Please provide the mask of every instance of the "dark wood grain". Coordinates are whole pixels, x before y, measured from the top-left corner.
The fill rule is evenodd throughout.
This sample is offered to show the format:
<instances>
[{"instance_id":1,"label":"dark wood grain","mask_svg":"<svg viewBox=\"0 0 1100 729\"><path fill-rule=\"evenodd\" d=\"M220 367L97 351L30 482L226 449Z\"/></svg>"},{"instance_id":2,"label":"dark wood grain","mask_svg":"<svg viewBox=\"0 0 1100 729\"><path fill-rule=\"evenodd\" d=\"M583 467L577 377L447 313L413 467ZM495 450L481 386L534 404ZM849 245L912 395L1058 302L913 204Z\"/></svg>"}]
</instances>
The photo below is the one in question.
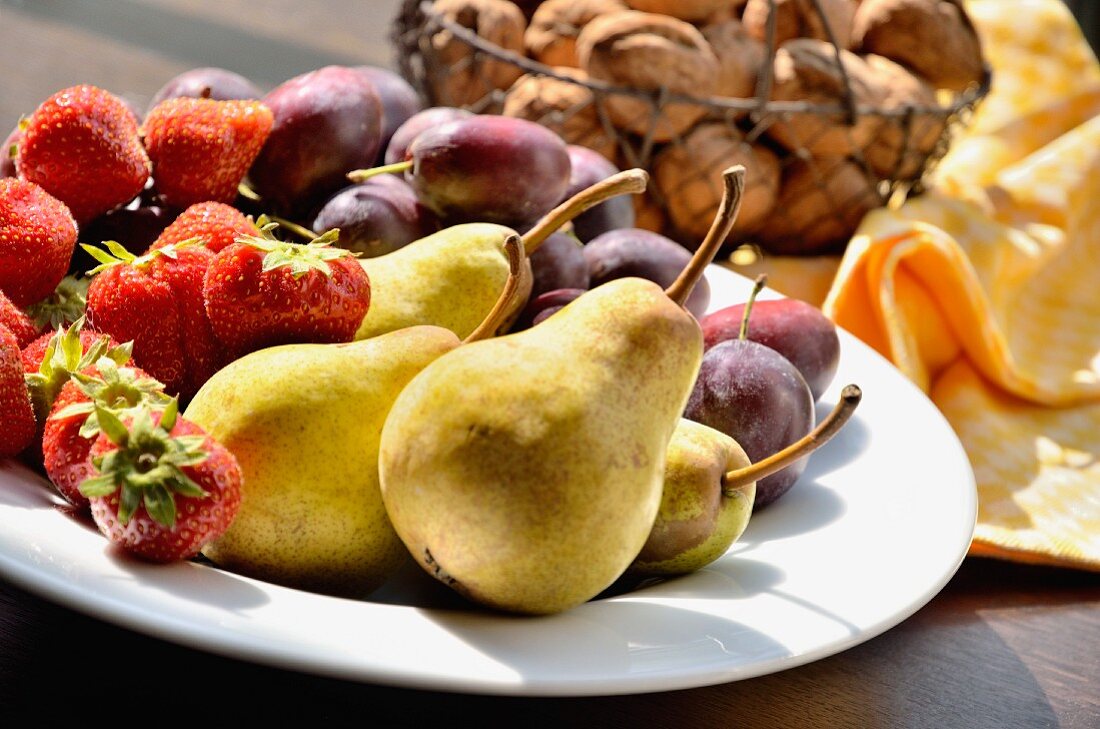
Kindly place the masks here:
<instances>
[{"instance_id":1,"label":"dark wood grain","mask_svg":"<svg viewBox=\"0 0 1100 729\"><path fill-rule=\"evenodd\" d=\"M341 681L235 661L138 635L39 599L7 583L0 582L0 716L23 717L53 724L79 718L94 705L104 711L106 689L134 712L156 711L169 695L172 702L219 695L228 719L301 721L322 720L337 726L359 725L368 719L377 726L416 726L463 717L494 725L506 721L522 726L681 727L745 726L1030 729L1037 727L1094 728L1100 720L1100 575L970 558L942 592L916 614L893 629L843 653L795 669L740 682L672 692L596 698L518 698L437 693Z\"/></svg>"},{"instance_id":2,"label":"dark wood grain","mask_svg":"<svg viewBox=\"0 0 1100 729\"><path fill-rule=\"evenodd\" d=\"M22 718L36 726L55 726L120 712L133 716L204 712L221 703L227 721L327 724L331 726L424 726L437 723L534 727L952 727L1001 729L1047 727L1091 729L1100 726L1100 575L971 558L938 596L900 626L846 652L796 669L741 682L674 692L600 698L530 699L436 693L347 682L226 659L146 637L50 603L0 579L0 726ZM125 96L140 107L174 74L199 65L220 65L242 72L264 87L326 63L390 63L386 34L397 0L302 2L298 0L84 0L80 2L0 0L0 137L49 93L77 82L96 83Z\"/></svg>"}]
</instances>

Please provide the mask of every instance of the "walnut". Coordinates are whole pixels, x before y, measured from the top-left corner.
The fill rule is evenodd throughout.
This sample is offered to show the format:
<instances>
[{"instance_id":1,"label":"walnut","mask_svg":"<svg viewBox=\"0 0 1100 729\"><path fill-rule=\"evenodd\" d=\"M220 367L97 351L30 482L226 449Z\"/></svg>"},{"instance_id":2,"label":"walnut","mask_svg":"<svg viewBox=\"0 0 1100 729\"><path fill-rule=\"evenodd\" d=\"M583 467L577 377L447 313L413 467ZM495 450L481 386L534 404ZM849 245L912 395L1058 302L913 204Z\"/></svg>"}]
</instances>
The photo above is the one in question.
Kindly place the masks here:
<instances>
[{"instance_id":1,"label":"walnut","mask_svg":"<svg viewBox=\"0 0 1100 729\"><path fill-rule=\"evenodd\" d=\"M634 206L635 216L635 227L663 234L667 231L668 223L668 217L662 206L648 193L633 195L631 197Z\"/></svg>"},{"instance_id":2,"label":"walnut","mask_svg":"<svg viewBox=\"0 0 1100 729\"><path fill-rule=\"evenodd\" d=\"M812 0L776 0L776 38L775 43L777 47L789 40L801 37L829 41L828 30L832 30L837 44L842 48L850 48L853 19L859 3L855 0L821 0L823 14L819 13ZM766 40L768 18L772 0L748 0L741 20L748 33L762 42Z\"/></svg>"},{"instance_id":3,"label":"walnut","mask_svg":"<svg viewBox=\"0 0 1100 729\"><path fill-rule=\"evenodd\" d=\"M575 49L575 41L583 27L600 15L628 9L621 0L546 0L536 11L525 33L525 43L530 56L548 66L559 66L578 67Z\"/></svg>"},{"instance_id":4,"label":"walnut","mask_svg":"<svg viewBox=\"0 0 1100 729\"><path fill-rule=\"evenodd\" d=\"M836 47L826 42L810 39L796 39L785 44L776 52L771 100L843 107L845 103L844 77L836 60ZM805 151L814 156L847 156L862 151L882 126L883 120L879 114L856 114L850 125L845 111L831 113L813 110L783 113L767 130L767 135L791 151ZM870 67L864 59L849 51L841 50L840 56L856 106L878 107L887 94L881 79Z\"/></svg>"},{"instance_id":5,"label":"walnut","mask_svg":"<svg viewBox=\"0 0 1100 729\"><path fill-rule=\"evenodd\" d=\"M614 134L605 129L600 119L592 91L584 85L548 76L527 74L523 76L510 88L505 96L502 113L507 116L522 118L539 123L555 132L568 144L575 144L595 150L609 159L614 159L616 152L616 140ZM556 67L554 71L582 80L586 76L578 69Z\"/></svg>"},{"instance_id":6,"label":"walnut","mask_svg":"<svg viewBox=\"0 0 1100 729\"><path fill-rule=\"evenodd\" d=\"M984 62L979 38L959 0L863 0L853 21L853 41L862 52L879 54L901 64L939 88L962 90L972 83L980 83L984 73Z\"/></svg>"},{"instance_id":7,"label":"walnut","mask_svg":"<svg viewBox=\"0 0 1100 729\"><path fill-rule=\"evenodd\" d=\"M734 230L736 236L755 228L772 210L778 193L780 177L780 163L776 154L762 146L749 144L735 127L719 122L707 122L694 127L682 140L668 144L655 158L653 169L655 183L666 200L670 219L677 229L698 242L707 234L718 209L724 189L722 171L735 163L746 167L745 185L740 212Z\"/></svg>"},{"instance_id":8,"label":"walnut","mask_svg":"<svg viewBox=\"0 0 1100 729\"><path fill-rule=\"evenodd\" d=\"M720 66L716 89L716 93L722 96L736 98L749 98L755 94L758 75L765 61L766 49L762 43L749 35L742 24L738 20L732 19L724 22L707 25L702 28L702 33L717 55Z\"/></svg>"},{"instance_id":9,"label":"walnut","mask_svg":"<svg viewBox=\"0 0 1100 729\"><path fill-rule=\"evenodd\" d=\"M867 212L882 205L882 199L877 191L875 181L858 164L843 158L819 158L807 160L794 159L783 171L779 194L773 211L754 234L754 240L767 252L784 255L816 255L844 248Z\"/></svg>"},{"instance_id":10,"label":"walnut","mask_svg":"<svg viewBox=\"0 0 1100 729\"><path fill-rule=\"evenodd\" d=\"M480 53L446 29L441 29L429 37L431 61L440 66L431 78L435 104L447 106L477 106L494 90L507 88L524 72L516 66ZM523 37L526 27L526 21L520 8L508 0L436 0L432 9L449 20L472 30L488 42L498 47L523 55L525 51Z\"/></svg>"},{"instance_id":11,"label":"walnut","mask_svg":"<svg viewBox=\"0 0 1100 729\"><path fill-rule=\"evenodd\" d=\"M625 0L633 10L664 15L691 22L705 21L716 13L726 8L731 4L729 0Z\"/></svg>"},{"instance_id":12,"label":"walnut","mask_svg":"<svg viewBox=\"0 0 1100 729\"><path fill-rule=\"evenodd\" d=\"M864 158L874 171L885 178L894 180L915 179L922 173L927 159L945 132L946 118L942 113L927 111L920 113L917 109L938 109L936 93L931 86L901 66L881 56L868 54L865 59L874 72L882 77L887 94L881 105L882 110L914 109L908 116L885 118L878 133L863 152Z\"/></svg>"},{"instance_id":13,"label":"walnut","mask_svg":"<svg viewBox=\"0 0 1100 729\"><path fill-rule=\"evenodd\" d=\"M690 24L672 17L636 11L622 11L597 17L583 29L577 40L577 53L581 66L591 77L618 86L652 92L665 88L672 93L696 97L713 95L719 67L717 58L700 31ZM618 127L642 136L650 133L656 142L666 141L684 132L706 113L706 106L689 102L666 102L658 111L650 98L617 93L606 96L606 107L612 121Z\"/></svg>"}]
</instances>

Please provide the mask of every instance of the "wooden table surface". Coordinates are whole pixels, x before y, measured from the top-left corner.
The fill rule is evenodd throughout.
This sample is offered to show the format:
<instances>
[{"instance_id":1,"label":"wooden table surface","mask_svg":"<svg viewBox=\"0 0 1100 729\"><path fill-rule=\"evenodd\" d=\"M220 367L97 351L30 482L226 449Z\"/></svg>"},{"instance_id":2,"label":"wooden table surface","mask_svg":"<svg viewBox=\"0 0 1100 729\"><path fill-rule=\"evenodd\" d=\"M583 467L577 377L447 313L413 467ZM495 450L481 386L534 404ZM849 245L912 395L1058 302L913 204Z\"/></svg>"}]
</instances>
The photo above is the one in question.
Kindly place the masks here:
<instances>
[{"instance_id":1,"label":"wooden table surface","mask_svg":"<svg viewBox=\"0 0 1100 729\"><path fill-rule=\"evenodd\" d=\"M0 719L35 718L37 727L124 710L130 715L207 714L218 703L232 719L324 720L328 725L422 725L431 720L491 725L510 720L520 726L964 727L969 728L1100 727L1100 574L968 558L946 588L921 610L895 628L845 652L802 667L746 681L681 691L601 698L527 699L438 693L345 682L235 661L152 639L47 602L0 578ZM0 0L0 136L51 92L82 81L100 85L132 100L140 109L165 81L188 68L210 65L232 68L268 89L288 77L331 63L392 65L387 36L397 0L303 2L299 0L84 0L80 2Z\"/></svg>"}]
</instances>

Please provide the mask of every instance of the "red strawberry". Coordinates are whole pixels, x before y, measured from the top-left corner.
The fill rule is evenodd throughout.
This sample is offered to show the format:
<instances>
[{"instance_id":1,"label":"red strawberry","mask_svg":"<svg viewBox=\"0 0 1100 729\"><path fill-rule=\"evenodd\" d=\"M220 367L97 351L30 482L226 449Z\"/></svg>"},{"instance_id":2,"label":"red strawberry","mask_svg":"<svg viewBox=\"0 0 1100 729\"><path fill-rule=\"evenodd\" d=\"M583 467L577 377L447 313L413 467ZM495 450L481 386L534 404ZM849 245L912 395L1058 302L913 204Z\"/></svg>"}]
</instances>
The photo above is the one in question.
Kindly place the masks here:
<instances>
[{"instance_id":1,"label":"red strawberry","mask_svg":"<svg viewBox=\"0 0 1100 729\"><path fill-rule=\"evenodd\" d=\"M116 243L107 242L112 255L91 246L81 246L101 262L90 285L87 298L87 316L91 327L114 336L117 341L132 341L134 363L163 383L167 392L188 399L225 361L223 349L214 338L203 302L203 279L214 254L199 244L165 246L137 258Z\"/></svg>"},{"instance_id":2,"label":"red strawberry","mask_svg":"<svg viewBox=\"0 0 1100 729\"><path fill-rule=\"evenodd\" d=\"M162 414L143 409L122 420L105 410L98 413L103 432L92 447L91 456L99 474L81 483L80 490L90 499L92 517L102 533L123 549L143 559L156 562L184 560L198 555L202 547L225 532L239 511L242 475L235 457L198 426L178 416L174 402Z\"/></svg>"},{"instance_id":3,"label":"red strawberry","mask_svg":"<svg viewBox=\"0 0 1100 729\"><path fill-rule=\"evenodd\" d=\"M1 178L0 183L0 288L16 306L27 307L51 295L67 272L77 240L77 225L68 208L60 201L32 182L15 178Z\"/></svg>"},{"instance_id":4,"label":"red strawberry","mask_svg":"<svg viewBox=\"0 0 1100 729\"><path fill-rule=\"evenodd\" d=\"M119 417L136 412L136 408L145 407L162 410L169 405L170 398L163 393L163 385L139 369L117 366L110 358L103 358L95 365L75 374L61 389L45 422L42 441L43 466L50 480L70 503L78 507L88 506L88 499L77 490L81 482L97 474L90 457L91 448L100 431L97 408L107 410Z\"/></svg>"},{"instance_id":5,"label":"red strawberry","mask_svg":"<svg viewBox=\"0 0 1100 729\"><path fill-rule=\"evenodd\" d=\"M0 457L13 456L18 454L28 447L34 439L36 423L31 403L24 380L19 347L16 337L7 327L0 324L0 425Z\"/></svg>"},{"instance_id":6,"label":"red strawberry","mask_svg":"<svg viewBox=\"0 0 1100 729\"><path fill-rule=\"evenodd\" d=\"M203 202L188 207L163 231L150 247L151 250L193 239L199 239L205 247L216 253L235 241L237 237L258 235L260 231L252 220L233 206L217 202Z\"/></svg>"},{"instance_id":7,"label":"red strawberry","mask_svg":"<svg viewBox=\"0 0 1100 729\"><path fill-rule=\"evenodd\" d=\"M182 97L164 101L151 109L142 126L145 147L153 166L154 186L168 205L183 207L206 201L230 203L235 200L240 185L271 131L273 120L272 110L258 100L220 100Z\"/></svg>"},{"instance_id":8,"label":"red strawberry","mask_svg":"<svg viewBox=\"0 0 1100 729\"><path fill-rule=\"evenodd\" d=\"M23 349L21 356L25 381L29 393L37 424L34 456L42 456L41 446L43 429L60 391L74 373L86 370L105 357L120 365L129 361L131 346L120 345L107 335L83 328L84 320L82 318L66 329L60 329L56 332L43 335Z\"/></svg>"},{"instance_id":9,"label":"red strawberry","mask_svg":"<svg viewBox=\"0 0 1100 729\"><path fill-rule=\"evenodd\" d=\"M369 306L370 284L366 272L348 250L331 246L339 236L335 229L305 245L280 241L271 236L274 223L263 223L263 237L243 238L218 253L207 272L204 284L205 307L216 337L230 349L231 356L236 357L261 348L287 343L306 342L326 343L351 341Z\"/></svg>"},{"instance_id":10,"label":"red strawberry","mask_svg":"<svg viewBox=\"0 0 1100 729\"><path fill-rule=\"evenodd\" d=\"M27 313L15 305L4 293L0 290L0 325L6 326L16 337L20 347L25 347L38 336L39 330Z\"/></svg>"},{"instance_id":11,"label":"red strawberry","mask_svg":"<svg viewBox=\"0 0 1100 729\"><path fill-rule=\"evenodd\" d=\"M79 85L59 91L43 102L27 120L17 159L17 168L21 178L37 183L68 206L77 222L83 224L134 199L143 189L149 177L150 162L142 145L135 115L122 100L102 89L91 85Z\"/></svg>"}]
</instances>

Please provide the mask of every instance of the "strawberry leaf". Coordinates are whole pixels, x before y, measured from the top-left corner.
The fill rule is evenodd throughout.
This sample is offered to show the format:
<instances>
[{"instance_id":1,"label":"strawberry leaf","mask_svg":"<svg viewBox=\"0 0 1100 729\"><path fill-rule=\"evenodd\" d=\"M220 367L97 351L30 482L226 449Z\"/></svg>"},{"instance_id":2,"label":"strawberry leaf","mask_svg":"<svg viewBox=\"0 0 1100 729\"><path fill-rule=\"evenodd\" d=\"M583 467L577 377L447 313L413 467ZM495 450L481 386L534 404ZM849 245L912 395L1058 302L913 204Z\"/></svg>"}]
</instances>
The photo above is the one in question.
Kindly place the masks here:
<instances>
[{"instance_id":1,"label":"strawberry leaf","mask_svg":"<svg viewBox=\"0 0 1100 729\"><path fill-rule=\"evenodd\" d=\"M89 498L96 498L108 496L116 491L118 487L113 474L105 473L90 477L81 482L78 487L80 493Z\"/></svg>"},{"instance_id":2,"label":"strawberry leaf","mask_svg":"<svg viewBox=\"0 0 1100 729\"><path fill-rule=\"evenodd\" d=\"M147 512L155 521L169 527L174 527L176 520L176 507L174 497L165 486L158 484L144 490L144 505Z\"/></svg>"},{"instance_id":3,"label":"strawberry leaf","mask_svg":"<svg viewBox=\"0 0 1100 729\"><path fill-rule=\"evenodd\" d=\"M108 409L97 404L95 410L98 421L99 427L111 442L119 446L124 446L128 444L129 440L130 432L115 413Z\"/></svg>"}]
</instances>

